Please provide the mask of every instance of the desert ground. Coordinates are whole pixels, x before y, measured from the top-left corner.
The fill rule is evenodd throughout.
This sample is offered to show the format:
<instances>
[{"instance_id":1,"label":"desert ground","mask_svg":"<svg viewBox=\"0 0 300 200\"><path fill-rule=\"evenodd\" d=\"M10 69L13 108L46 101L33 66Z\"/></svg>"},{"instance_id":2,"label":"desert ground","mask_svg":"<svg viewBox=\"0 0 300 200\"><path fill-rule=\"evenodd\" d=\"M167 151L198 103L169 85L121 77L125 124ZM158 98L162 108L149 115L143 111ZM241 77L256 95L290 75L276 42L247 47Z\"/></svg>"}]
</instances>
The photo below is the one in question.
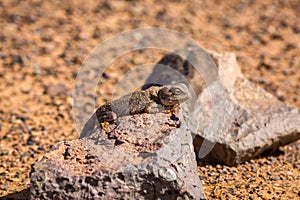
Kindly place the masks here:
<instances>
[{"instance_id":1,"label":"desert ground","mask_svg":"<svg viewBox=\"0 0 300 200\"><path fill-rule=\"evenodd\" d=\"M30 185L29 173L32 164L50 150L51 146L60 141L75 139L79 137L72 115L72 93L77 74L85 58L95 46L118 33L141 27L162 27L177 31L191 37L204 48L218 52L234 52L244 75L254 83L260 86L284 102L300 109L300 36L300 0L275 1L235 0L226 1L214 0L185 1L181 0L159 1L155 0L135 1L86 1L80 0L52 1L30 0L25 1L9 0L0 0L0 139L0 198L15 194L22 194L21 198L28 198L28 189ZM300 140L272 152L268 152L257 158L233 167L218 164L198 166L198 172L208 199L300 199ZM157 62L166 52L150 50L146 52L133 52L116 59L107 73L104 82L100 82L97 92L97 103L101 104L109 98L114 87L122 73L135 65L151 62Z\"/></svg>"}]
</instances>

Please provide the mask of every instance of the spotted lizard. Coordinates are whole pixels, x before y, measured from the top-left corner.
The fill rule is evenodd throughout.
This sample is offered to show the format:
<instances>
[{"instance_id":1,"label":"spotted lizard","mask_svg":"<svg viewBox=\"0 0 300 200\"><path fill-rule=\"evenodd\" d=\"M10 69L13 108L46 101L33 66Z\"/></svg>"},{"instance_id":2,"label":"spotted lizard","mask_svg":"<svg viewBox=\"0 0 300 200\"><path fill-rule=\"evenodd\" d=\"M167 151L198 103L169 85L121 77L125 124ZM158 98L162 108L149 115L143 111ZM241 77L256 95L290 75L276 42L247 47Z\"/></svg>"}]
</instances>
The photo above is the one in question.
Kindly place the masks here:
<instances>
[{"instance_id":1,"label":"spotted lizard","mask_svg":"<svg viewBox=\"0 0 300 200\"><path fill-rule=\"evenodd\" d=\"M93 130L96 125L108 122L112 122L116 121L118 117L135 114L142 113L155 113L163 111L171 108L190 99L191 95L188 88L185 84L181 83L169 84L171 85L159 86L156 85L148 87L144 90L135 91L115 100L107 102L103 105L99 107L93 115L92 115L83 128L81 135L86 135L87 131Z\"/></svg>"}]
</instances>

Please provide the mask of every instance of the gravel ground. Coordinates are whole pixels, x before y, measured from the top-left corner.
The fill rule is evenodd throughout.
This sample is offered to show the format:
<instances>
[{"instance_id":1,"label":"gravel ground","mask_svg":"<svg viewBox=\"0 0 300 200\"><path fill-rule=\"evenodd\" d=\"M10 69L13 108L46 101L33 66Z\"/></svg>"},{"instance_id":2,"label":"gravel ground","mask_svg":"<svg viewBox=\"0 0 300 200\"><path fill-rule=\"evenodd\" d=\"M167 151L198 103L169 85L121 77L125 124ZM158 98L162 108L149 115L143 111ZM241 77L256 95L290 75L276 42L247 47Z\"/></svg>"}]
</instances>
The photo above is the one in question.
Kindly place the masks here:
<instances>
[{"instance_id":1,"label":"gravel ground","mask_svg":"<svg viewBox=\"0 0 300 200\"><path fill-rule=\"evenodd\" d=\"M165 27L184 33L199 42L204 48L220 52L230 51L236 53L240 65L245 76L279 98L280 100L300 108L300 34L300 0L280 1L239 1L235 0L229 1L186 1L174 0L162 3L158 1L78 1L52 1L30 0L26 1L2 0L0 4L0 121L0 198L9 194L28 194L30 165L50 149L50 146L59 141L74 139L78 137L72 117L72 100L71 95L77 73L83 60L98 43L120 32L141 27ZM198 168L207 198L215 199L300 199L300 140L274 152L270 152L258 158L235 167L205 165ZM97 103L102 103L108 99L115 84L123 72L138 64L158 61L165 52L156 50L148 50L130 53L116 60L108 69L106 80L99 83Z\"/></svg>"}]
</instances>

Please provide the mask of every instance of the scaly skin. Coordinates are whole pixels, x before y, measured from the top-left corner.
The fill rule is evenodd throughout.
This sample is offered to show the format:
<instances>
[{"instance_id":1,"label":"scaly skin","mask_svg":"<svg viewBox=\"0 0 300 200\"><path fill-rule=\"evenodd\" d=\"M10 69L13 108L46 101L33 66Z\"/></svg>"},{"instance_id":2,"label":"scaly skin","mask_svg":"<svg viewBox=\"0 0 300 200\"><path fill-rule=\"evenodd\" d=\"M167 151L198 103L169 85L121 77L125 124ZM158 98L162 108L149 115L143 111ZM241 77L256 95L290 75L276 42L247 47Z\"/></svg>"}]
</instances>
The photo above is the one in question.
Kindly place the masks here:
<instances>
[{"instance_id":1,"label":"scaly skin","mask_svg":"<svg viewBox=\"0 0 300 200\"><path fill-rule=\"evenodd\" d=\"M141 113L155 113L160 112L166 109L169 109L174 106L184 102L190 99L191 97L190 93L186 85L181 83L174 84L163 86L152 86L148 89L134 92L126 95L120 98L106 103L98 108L94 114L90 118L85 125L81 133L85 133L88 131L93 129L96 124L97 126L96 119L99 123L111 122L115 121L119 117L127 115L131 115Z\"/></svg>"}]
</instances>

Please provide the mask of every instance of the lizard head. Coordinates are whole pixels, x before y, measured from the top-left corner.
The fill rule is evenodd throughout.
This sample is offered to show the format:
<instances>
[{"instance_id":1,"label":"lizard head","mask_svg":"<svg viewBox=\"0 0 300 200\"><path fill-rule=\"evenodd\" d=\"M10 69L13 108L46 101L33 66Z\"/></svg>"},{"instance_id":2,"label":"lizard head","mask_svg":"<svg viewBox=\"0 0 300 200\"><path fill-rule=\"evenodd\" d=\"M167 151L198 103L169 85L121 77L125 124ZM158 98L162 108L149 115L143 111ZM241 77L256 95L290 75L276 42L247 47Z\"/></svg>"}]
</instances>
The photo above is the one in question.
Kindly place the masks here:
<instances>
[{"instance_id":1,"label":"lizard head","mask_svg":"<svg viewBox=\"0 0 300 200\"><path fill-rule=\"evenodd\" d=\"M176 104L182 103L186 101L191 98L191 95L188 88L185 84L181 83L178 83L174 84L163 86L163 88L159 90L158 95L160 101L163 105L168 106L172 106Z\"/></svg>"}]
</instances>

